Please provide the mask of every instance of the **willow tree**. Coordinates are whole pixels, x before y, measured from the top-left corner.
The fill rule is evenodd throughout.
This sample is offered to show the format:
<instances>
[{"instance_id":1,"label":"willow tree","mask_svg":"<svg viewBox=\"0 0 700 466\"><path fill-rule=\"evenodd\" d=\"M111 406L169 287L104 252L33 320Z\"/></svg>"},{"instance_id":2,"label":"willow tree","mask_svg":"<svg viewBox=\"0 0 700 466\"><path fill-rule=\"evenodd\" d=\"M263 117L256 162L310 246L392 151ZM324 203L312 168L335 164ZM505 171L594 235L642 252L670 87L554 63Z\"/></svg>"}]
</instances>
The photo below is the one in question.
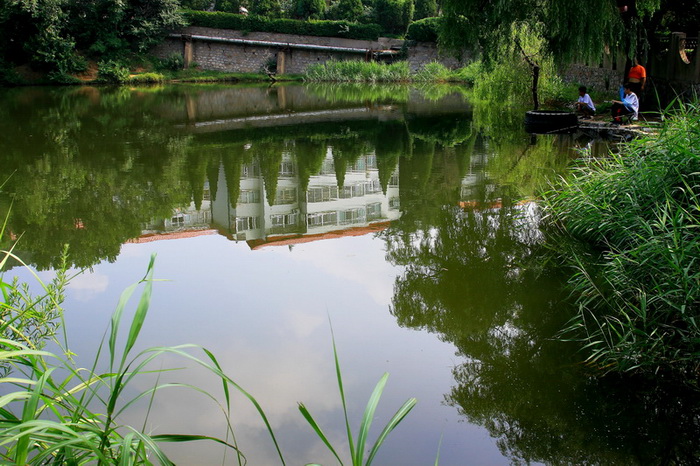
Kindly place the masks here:
<instances>
[{"instance_id":1,"label":"willow tree","mask_svg":"<svg viewBox=\"0 0 700 466\"><path fill-rule=\"evenodd\" d=\"M593 62L599 62L606 51L622 49L628 56L634 54L645 36L640 20L660 9L661 0L442 0L442 6L445 19L440 30L440 42L445 47L458 50L467 50L480 55L487 64L497 62L503 50L516 50L528 64L532 72L532 91L534 106L538 107L537 88L540 66L538 58L542 56L550 57L560 64L577 60ZM523 48L521 34L525 29L542 41L541 56Z\"/></svg>"}]
</instances>

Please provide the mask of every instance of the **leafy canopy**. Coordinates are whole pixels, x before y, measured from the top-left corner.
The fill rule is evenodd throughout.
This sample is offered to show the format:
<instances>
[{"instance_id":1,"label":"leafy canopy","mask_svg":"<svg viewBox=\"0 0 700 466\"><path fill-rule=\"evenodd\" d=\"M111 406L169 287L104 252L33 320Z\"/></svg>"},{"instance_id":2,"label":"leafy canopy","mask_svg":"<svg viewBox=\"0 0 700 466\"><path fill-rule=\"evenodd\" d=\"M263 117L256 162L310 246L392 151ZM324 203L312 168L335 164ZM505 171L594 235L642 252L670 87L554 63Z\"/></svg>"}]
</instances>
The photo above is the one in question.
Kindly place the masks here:
<instances>
[{"instance_id":1,"label":"leafy canopy","mask_svg":"<svg viewBox=\"0 0 700 466\"><path fill-rule=\"evenodd\" d=\"M605 50L613 50L623 47L627 53L634 53L637 41L629 39L637 38L640 19L649 16L660 8L661 0L636 0L636 15L622 15L615 0L443 0L442 4L445 20L440 32L441 44L449 48L479 50L487 61L495 60L494 51L501 50L505 42L510 41L512 28L527 27L541 35L547 52L560 62L571 61L575 59L599 59Z\"/></svg>"}]
</instances>

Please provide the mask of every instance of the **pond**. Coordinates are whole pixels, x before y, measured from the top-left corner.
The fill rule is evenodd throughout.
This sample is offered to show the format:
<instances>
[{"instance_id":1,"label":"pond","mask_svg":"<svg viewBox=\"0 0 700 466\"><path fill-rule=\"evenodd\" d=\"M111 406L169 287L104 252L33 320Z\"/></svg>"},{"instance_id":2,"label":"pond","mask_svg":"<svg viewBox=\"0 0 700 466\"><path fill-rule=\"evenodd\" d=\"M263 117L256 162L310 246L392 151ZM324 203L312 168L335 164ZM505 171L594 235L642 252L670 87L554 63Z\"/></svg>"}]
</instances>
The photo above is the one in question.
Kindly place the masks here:
<instances>
[{"instance_id":1,"label":"pond","mask_svg":"<svg viewBox=\"0 0 700 466\"><path fill-rule=\"evenodd\" d=\"M374 463L385 465L440 465L535 463L620 464L691 463L698 455L698 403L672 386L620 377L597 378L582 364L578 346L553 338L571 316L564 277L547 257L536 199L539 191L579 159L605 156L608 144L585 134L534 136L522 131L522 114L470 103L462 89L446 86L303 86L180 85L137 88L8 89L0 91L0 156L2 169L0 213L8 216L3 248L16 242L15 253L50 281L68 243L71 271L85 270L69 283L64 304L66 335L80 365L90 366L123 289L142 278L152 253L156 255L154 295L138 348L195 343L213 351L224 371L258 400L272 425L287 464L337 463L296 408L303 401L343 457L349 455L333 357L333 340L337 348L352 429L356 432L369 396L383 373L390 373L370 434L370 444L405 399L416 397L419 404L389 436ZM150 409L145 402L128 411L122 420L155 433L197 433L225 437L227 425L218 405L194 390L175 388L159 391ZM263 422L248 401L236 394L231 424L249 465L280 463ZM153 366L182 368L163 377L201 387L224 400L217 378L171 355ZM165 447L177 464L218 464L224 457L224 448L207 442ZM4 273L31 282L28 270L12 265ZM155 380L147 377L135 383L134 390L146 390ZM229 451L223 462L235 465L235 455Z\"/></svg>"}]
</instances>

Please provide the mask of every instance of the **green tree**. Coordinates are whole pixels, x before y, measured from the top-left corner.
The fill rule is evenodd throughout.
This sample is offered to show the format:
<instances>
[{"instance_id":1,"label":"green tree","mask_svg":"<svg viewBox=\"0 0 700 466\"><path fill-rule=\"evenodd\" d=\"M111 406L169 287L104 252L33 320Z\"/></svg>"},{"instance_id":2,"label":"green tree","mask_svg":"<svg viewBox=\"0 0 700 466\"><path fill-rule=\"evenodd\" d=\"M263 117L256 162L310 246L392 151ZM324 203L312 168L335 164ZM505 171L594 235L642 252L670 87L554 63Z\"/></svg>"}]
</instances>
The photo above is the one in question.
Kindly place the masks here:
<instances>
[{"instance_id":1,"label":"green tree","mask_svg":"<svg viewBox=\"0 0 700 466\"><path fill-rule=\"evenodd\" d=\"M16 1L3 1L0 5L0 37L5 45L0 53L3 58L9 61L19 63L30 61L43 67L57 67L64 71L69 71L73 51L75 44L74 40L67 32L68 17L66 10L67 0L18 0Z\"/></svg>"},{"instance_id":2,"label":"green tree","mask_svg":"<svg viewBox=\"0 0 700 466\"><path fill-rule=\"evenodd\" d=\"M383 27L386 32L393 34L404 34L413 17L414 8L413 4L413 0L376 0L374 6L375 21Z\"/></svg>"},{"instance_id":3,"label":"green tree","mask_svg":"<svg viewBox=\"0 0 700 466\"><path fill-rule=\"evenodd\" d=\"M295 0L294 9L294 16L299 19L320 19L323 15L326 8L326 4L324 0Z\"/></svg>"},{"instance_id":4,"label":"green tree","mask_svg":"<svg viewBox=\"0 0 700 466\"><path fill-rule=\"evenodd\" d=\"M80 2L76 0L3 1L0 5L0 39L12 47L4 47L0 57L14 63L31 62L41 68L65 73L77 70L81 64L75 49L89 52L100 57L106 54L117 54L127 52L144 52L160 41L167 32L184 24L178 0L97 0L89 2Z\"/></svg>"},{"instance_id":5,"label":"green tree","mask_svg":"<svg viewBox=\"0 0 700 466\"><path fill-rule=\"evenodd\" d=\"M274 18L278 18L282 16L282 5L280 0L256 0L249 3L249 7L248 7L250 14L269 17Z\"/></svg>"},{"instance_id":6,"label":"green tree","mask_svg":"<svg viewBox=\"0 0 700 466\"><path fill-rule=\"evenodd\" d=\"M622 49L631 56L643 44L645 35L640 20L659 9L660 0L637 0L634 13L622 15L613 0L521 0L517 2L498 0L485 3L480 0L443 0L442 6L445 19L440 30L440 40L444 46L458 50L468 49L481 55L487 65L507 57L500 57L499 52L514 46L531 68L534 104L537 108L537 83L540 67L537 54L552 58L558 63L580 60L599 61L606 49ZM534 54L523 47L520 39L523 28L527 30L529 35L542 40L542 48Z\"/></svg>"},{"instance_id":7,"label":"green tree","mask_svg":"<svg viewBox=\"0 0 700 466\"><path fill-rule=\"evenodd\" d=\"M352 21L359 21L362 17L364 12L364 8L361 0L340 0L335 2L327 12L327 17L330 19Z\"/></svg>"},{"instance_id":8,"label":"green tree","mask_svg":"<svg viewBox=\"0 0 700 466\"><path fill-rule=\"evenodd\" d=\"M425 18L437 16L438 12L437 0L415 0L415 11L413 21Z\"/></svg>"}]
</instances>

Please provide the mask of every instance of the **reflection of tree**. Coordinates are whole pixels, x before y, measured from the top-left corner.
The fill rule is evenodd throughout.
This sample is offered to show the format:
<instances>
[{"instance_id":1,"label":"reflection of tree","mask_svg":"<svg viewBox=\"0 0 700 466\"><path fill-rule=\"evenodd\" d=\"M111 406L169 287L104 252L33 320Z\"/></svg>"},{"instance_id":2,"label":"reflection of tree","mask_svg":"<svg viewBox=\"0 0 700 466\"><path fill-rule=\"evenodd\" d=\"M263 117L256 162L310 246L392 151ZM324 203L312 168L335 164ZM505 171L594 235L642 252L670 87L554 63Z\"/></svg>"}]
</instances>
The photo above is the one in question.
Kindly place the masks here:
<instances>
[{"instance_id":1,"label":"reflection of tree","mask_svg":"<svg viewBox=\"0 0 700 466\"><path fill-rule=\"evenodd\" d=\"M188 140L175 135L171 129L143 112L133 112L133 105L150 98L121 89L113 91L90 88L82 88L74 91L34 89L28 92L13 91L6 94L0 109L0 161L6 174L14 173L3 188L3 196L12 196L12 215L6 231L16 234L25 233L17 247L31 252L31 260L39 269L56 266L64 244L71 244L71 262L78 267L90 266L100 259L114 260L123 242L140 234L142 225L154 216L169 217L173 206L187 201L186 189L181 189L179 166L184 161Z\"/></svg>"},{"instance_id":2,"label":"reflection of tree","mask_svg":"<svg viewBox=\"0 0 700 466\"><path fill-rule=\"evenodd\" d=\"M223 166L227 189L227 195L228 203L234 206L237 204L240 193L240 182L243 164L250 163L253 159L252 151L247 151L242 143L225 146L221 154L221 158Z\"/></svg>"},{"instance_id":3,"label":"reflection of tree","mask_svg":"<svg viewBox=\"0 0 700 466\"><path fill-rule=\"evenodd\" d=\"M294 145L294 153L296 158L300 183L300 188L301 192L306 192L310 177L319 173L322 167L327 151L327 145L325 141L314 140L310 139L299 139Z\"/></svg>"},{"instance_id":4,"label":"reflection of tree","mask_svg":"<svg viewBox=\"0 0 700 466\"><path fill-rule=\"evenodd\" d=\"M338 138L328 141L331 147L337 183L340 188L344 187L345 176L348 167L353 165L360 157L369 151L368 142L360 138L358 134L353 134L352 137L342 138Z\"/></svg>"},{"instance_id":5,"label":"reflection of tree","mask_svg":"<svg viewBox=\"0 0 700 466\"><path fill-rule=\"evenodd\" d=\"M386 122L380 125L379 130L376 136L375 148L380 184L384 193L386 193L389 181L397 166L400 156L409 154L408 134L405 126L403 122Z\"/></svg>"},{"instance_id":6,"label":"reflection of tree","mask_svg":"<svg viewBox=\"0 0 700 466\"><path fill-rule=\"evenodd\" d=\"M276 141L272 142L257 142L252 145L251 151L254 157L259 161L264 182L267 200L270 205L274 205L275 201L280 168L284 153L284 141Z\"/></svg>"},{"instance_id":7,"label":"reflection of tree","mask_svg":"<svg viewBox=\"0 0 700 466\"><path fill-rule=\"evenodd\" d=\"M571 315L561 281L556 271L545 268L545 254L539 240L537 210L530 204L520 205L512 200L534 192L537 174L554 173L567 162L567 150L559 151L560 140L543 137L531 147L529 136L505 136L512 139L478 161L478 155L501 142L490 136L445 148L414 140L411 159L402 158L400 165L402 217L380 235L386 240L388 261L405 268L395 284L391 312L404 327L426 329L453 343L466 361L454 369L456 385L445 399L470 421L485 426L496 439L502 452L516 462L541 462L547 464L692 464L700 452L695 440L700 432L700 410L695 398L648 381L592 378L579 364L575 346L554 339ZM459 194L460 183L450 178L452 172L464 173L470 168L475 182L469 185L468 197Z\"/></svg>"}]
</instances>

